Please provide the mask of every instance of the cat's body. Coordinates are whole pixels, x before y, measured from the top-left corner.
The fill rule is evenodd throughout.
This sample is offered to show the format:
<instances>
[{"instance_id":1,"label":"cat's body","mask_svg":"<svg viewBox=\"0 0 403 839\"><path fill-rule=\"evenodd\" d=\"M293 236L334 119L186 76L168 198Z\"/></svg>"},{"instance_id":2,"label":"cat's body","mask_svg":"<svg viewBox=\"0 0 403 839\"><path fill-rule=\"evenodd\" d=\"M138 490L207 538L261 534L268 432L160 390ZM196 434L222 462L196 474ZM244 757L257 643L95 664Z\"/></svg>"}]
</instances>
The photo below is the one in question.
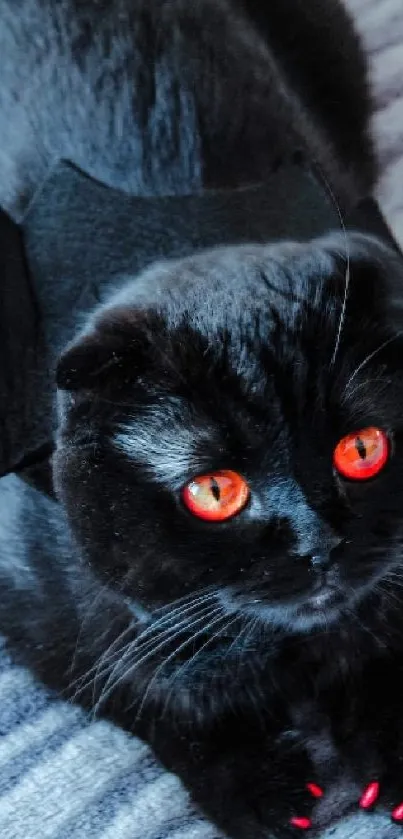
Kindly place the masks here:
<instances>
[{"instance_id":1,"label":"cat's body","mask_svg":"<svg viewBox=\"0 0 403 839\"><path fill-rule=\"evenodd\" d=\"M15 217L20 217L54 160L67 159L99 180L136 194L180 194L200 190L204 185L233 186L260 180L280 159L297 148L305 148L317 161L342 197L346 193L350 198L367 190L373 178L373 159L368 137L368 97L365 78L365 64L347 16L337 1L303 3L294 1L258 4L241 0L155 0L59 1L56 7L52 0L2 0L0 11L0 50L2 57L0 93L0 204Z\"/></svg>"},{"instance_id":2,"label":"cat's body","mask_svg":"<svg viewBox=\"0 0 403 839\"><path fill-rule=\"evenodd\" d=\"M401 359L399 286L403 281L400 259L375 239L338 233L306 245L250 246L219 249L152 268L103 308L59 365L60 429L53 466L58 503L10 476L0 482L0 626L19 655L48 683L146 738L166 765L178 772L204 810L234 839L295 835L289 818L311 815L312 800L305 783L320 783L327 794L315 805L314 822L319 827L353 808L361 789L375 777L384 782L384 803L390 807L403 797L399 684L403 665L403 626L400 595L403 485L401 479L403 382ZM320 166L333 191L346 206L371 187L373 158L367 141L365 80L353 37L337 4L309 4L316 21L306 24L305 4L291 2L266 13L277 70L260 36L223 3L159 3L131 5L120 0L99 16L101 33L124 30L109 51L109 34L98 35L91 49L95 3L60 3L57 28L66 31L69 8L80 21L71 65L72 43L64 46L65 63L43 17L35 55L42 49L53 55L56 78L46 90L48 109L30 110L7 84L0 94L0 121L9 120L9 136L0 152L2 201L18 216L53 158L63 156L107 183L145 195L198 191L204 186L238 186L263 177L281 157L301 148ZM237 516L221 523L201 521L186 508L182 491L196 475L230 469L245 476L251 497ZM333 467L333 451L340 437L367 427L381 427L389 439L385 470L369 481L345 482ZM129 59L123 78L112 57L132 54L131 14L142 45L153 42L151 69L159 84L150 83L144 56ZM50 3L25 1L27 27L49 13ZM134 115L127 85L132 72L142 83ZM175 47L156 49L155 27L173 39ZM9 73L19 34L16 18L6 68ZM11 20L16 5L0 3L0 23ZM314 58L323 48L328 62L320 77ZM339 113L350 113L345 126L334 120L334 101ZM287 7L297 44L290 47ZM35 71L20 59L24 79ZM36 141L19 119L31 122ZM331 10L335 29L327 28Z\"/></svg>"}]
</instances>

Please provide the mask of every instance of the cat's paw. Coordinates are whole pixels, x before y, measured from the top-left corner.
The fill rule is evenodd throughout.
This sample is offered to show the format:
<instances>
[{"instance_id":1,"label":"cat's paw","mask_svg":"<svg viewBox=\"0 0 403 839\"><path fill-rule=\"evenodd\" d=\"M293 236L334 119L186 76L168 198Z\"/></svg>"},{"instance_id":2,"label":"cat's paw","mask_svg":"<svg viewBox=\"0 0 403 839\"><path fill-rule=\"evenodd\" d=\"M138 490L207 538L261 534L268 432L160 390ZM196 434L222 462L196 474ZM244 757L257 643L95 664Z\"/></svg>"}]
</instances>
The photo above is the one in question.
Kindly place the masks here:
<instances>
[{"instance_id":1,"label":"cat's paw","mask_svg":"<svg viewBox=\"0 0 403 839\"><path fill-rule=\"evenodd\" d=\"M359 807L364 811L371 812L380 807L388 811L392 820L395 824L403 826L403 785L400 795L400 803L397 794L392 796L389 791L384 788L380 782L376 781L371 781L365 788L362 793L358 803ZM395 803L391 805L393 798Z\"/></svg>"},{"instance_id":2,"label":"cat's paw","mask_svg":"<svg viewBox=\"0 0 403 839\"><path fill-rule=\"evenodd\" d=\"M306 802L299 813L291 816L289 820L290 827L295 828L296 833L300 831L310 830L314 825L313 813L312 812L315 802L323 796L323 790L319 785L313 782L308 782L305 787Z\"/></svg>"},{"instance_id":3,"label":"cat's paw","mask_svg":"<svg viewBox=\"0 0 403 839\"><path fill-rule=\"evenodd\" d=\"M241 839L286 839L298 839L305 835L316 835L316 830L320 827L316 814L319 802L323 795L323 791L319 785L313 782L300 785L290 786L288 793L283 789L276 794L275 789L269 789L265 795L261 795L262 789L254 800L249 799L245 808L245 801L241 810L236 815L236 821L223 825L229 835ZM235 814L232 806L231 813L231 820Z\"/></svg>"}]
</instances>

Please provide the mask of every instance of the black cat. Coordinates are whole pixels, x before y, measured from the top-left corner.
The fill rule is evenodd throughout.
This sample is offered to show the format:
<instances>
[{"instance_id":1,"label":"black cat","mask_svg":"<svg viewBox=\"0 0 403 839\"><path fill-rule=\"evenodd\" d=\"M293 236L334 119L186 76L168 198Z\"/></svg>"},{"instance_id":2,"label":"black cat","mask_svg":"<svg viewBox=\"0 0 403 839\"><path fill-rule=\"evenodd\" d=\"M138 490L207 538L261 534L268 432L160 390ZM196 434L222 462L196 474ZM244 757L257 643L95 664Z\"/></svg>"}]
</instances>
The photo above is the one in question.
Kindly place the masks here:
<instances>
[{"instance_id":1,"label":"black cat","mask_svg":"<svg viewBox=\"0 0 403 839\"><path fill-rule=\"evenodd\" d=\"M233 839L293 836L301 828L324 826L358 805L382 803L400 820L403 790L400 682L403 668L401 579L403 420L401 261L388 247L369 235L336 233L310 243L220 248L151 267L97 311L58 364L60 424L52 467L58 503L11 476L0 482L1 627L15 650L47 683L148 740L163 763L180 775L200 806ZM60 4L69 34L63 93L80 84L98 108L85 113L85 139L69 95L74 141L63 155L104 181L144 194L192 192L207 186L237 186L263 178L284 152L302 148L319 167L345 206L372 186L372 153L366 138L367 103L363 63L348 21L338 4L291 4L268 10L207 2L109 5L98 37L93 33L94 4ZM10 206L17 215L34 184L29 179L9 189ZM108 118L126 102L130 120ZM127 80L135 78L136 96L127 98ZM16 168L31 156L28 141ZM292 15L295 46L288 32ZM32 6L43 15L46 3ZM63 154L55 144L50 156Z\"/></svg>"}]
</instances>

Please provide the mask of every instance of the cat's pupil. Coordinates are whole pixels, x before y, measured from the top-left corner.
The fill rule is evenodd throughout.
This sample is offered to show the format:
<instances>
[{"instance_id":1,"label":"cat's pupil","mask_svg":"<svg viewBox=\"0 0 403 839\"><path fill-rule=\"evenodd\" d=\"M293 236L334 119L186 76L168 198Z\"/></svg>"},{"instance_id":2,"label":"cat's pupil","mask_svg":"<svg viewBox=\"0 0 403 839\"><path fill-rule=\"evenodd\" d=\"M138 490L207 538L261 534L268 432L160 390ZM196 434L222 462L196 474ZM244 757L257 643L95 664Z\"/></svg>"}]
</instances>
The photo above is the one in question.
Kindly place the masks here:
<instances>
[{"instance_id":1,"label":"cat's pupil","mask_svg":"<svg viewBox=\"0 0 403 839\"><path fill-rule=\"evenodd\" d=\"M220 488L215 478L211 476L210 481L210 488L214 498L217 502L219 502L221 493L220 492Z\"/></svg>"},{"instance_id":2,"label":"cat's pupil","mask_svg":"<svg viewBox=\"0 0 403 839\"><path fill-rule=\"evenodd\" d=\"M355 442L355 446L358 454L361 459L365 460L367 456L367 452L366 447L363 441L360 437L357 437Z\"/></svg>"}]
</instances>

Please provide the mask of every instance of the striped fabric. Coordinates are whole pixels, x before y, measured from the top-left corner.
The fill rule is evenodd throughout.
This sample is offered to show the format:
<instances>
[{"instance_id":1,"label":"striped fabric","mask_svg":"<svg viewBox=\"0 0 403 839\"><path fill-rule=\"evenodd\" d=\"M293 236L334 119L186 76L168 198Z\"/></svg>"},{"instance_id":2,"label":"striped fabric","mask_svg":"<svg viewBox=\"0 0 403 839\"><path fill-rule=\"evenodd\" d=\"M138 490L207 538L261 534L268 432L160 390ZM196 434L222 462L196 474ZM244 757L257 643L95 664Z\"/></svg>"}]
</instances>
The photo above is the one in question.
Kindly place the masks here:
<instances>
[{"instance_id":1,"label":"striped fabric","mask_svg":"<svg viewBox=\"0 0 403 839\"><path fill-rule=\"evenodd\" d=\"M195 814L190 807L187 795L176 777L160 769L146 745L105 721L89 723L80 709L54 699L39 685L25 669L12 664L2 645L0 653L0 839L219 839L218 831Z\"/></svg>"},{"instance_id":2,"label":"striped fabric","mask_svg":"<svg viewBox=\"0 0 403 839\"><path fill-rule=\"evenodd\" d=\"M191 807L179 780L159 768L145 745L106 722L88 722L80 710L50 697L25 670L12 664L0 643L0 839L219 839L218 831L198 816ZM398 237L403 242L403 0L345 0L357 20L371 59L371 71L377 106L373 124L383 173L379 190L380 202ZM391 839L402 833L384 817L357 814L322 835L322 839Z\"/></svg>"}]
</instances>

